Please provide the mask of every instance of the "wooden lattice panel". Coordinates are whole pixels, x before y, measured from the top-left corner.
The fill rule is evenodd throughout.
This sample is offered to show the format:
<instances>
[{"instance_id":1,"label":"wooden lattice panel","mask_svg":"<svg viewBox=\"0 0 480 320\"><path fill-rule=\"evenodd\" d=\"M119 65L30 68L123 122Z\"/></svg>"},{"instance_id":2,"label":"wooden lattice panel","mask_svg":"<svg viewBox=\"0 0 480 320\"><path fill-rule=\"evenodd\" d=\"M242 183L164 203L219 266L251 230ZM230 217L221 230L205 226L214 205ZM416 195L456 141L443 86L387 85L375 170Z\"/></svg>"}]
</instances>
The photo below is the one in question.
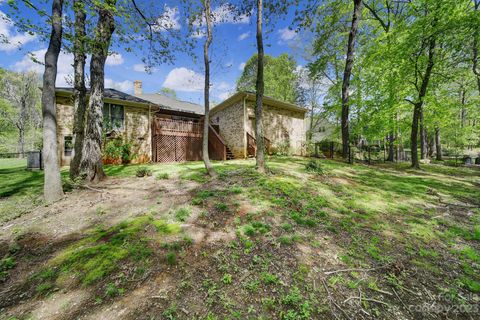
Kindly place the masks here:
<instances>
[{"instance_id":1,"label":"wooden lattice panel","mask_svg":"<svg viewBox=\"0 0 480 320\"><path fill-rule=\"evenodd\" d=\"M172 135L158 135L153 138L154 148L154 161L159 162L179 162L197 160L201 160L202 141L201 137L176 136Z\"/></svg>"},{"instance_id":2,"label":"wooden lattice panel","mask_svg":"<svg viewBox=\"0 0 480 320\"><path fill-rule=\"evenodd\" d=\"M154 134L152 138L152 150L154 162L177 162L201 160L202 158L203 124L200 122L185 121L159 118L153 120L152 130ZM221 155L217 156L213 155L212 159L225 160L223 152L224 145L222 142Z\"/></svg>"}]
</instances>

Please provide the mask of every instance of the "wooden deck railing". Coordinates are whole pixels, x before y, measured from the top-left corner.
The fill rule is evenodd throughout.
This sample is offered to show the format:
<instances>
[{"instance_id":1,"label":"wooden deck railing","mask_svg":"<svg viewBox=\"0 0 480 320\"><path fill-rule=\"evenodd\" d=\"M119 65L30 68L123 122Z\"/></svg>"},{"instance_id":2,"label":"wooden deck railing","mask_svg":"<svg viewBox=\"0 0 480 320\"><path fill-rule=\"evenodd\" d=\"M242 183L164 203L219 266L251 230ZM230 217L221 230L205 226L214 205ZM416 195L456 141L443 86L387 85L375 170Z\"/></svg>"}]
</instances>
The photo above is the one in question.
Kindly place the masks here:
<instances>
[{"instance_id":1,"label":"wooden deck railing","mask_svg":"<svg viewBox=\"0 0 480 320\"><path fill-rule=\"evenodd\" d=\"M159 118L154 119L154 133L164 132L168 132L187 133L197 135L202 134L203 130L203 123L201 122L178 120Z\"/></svg>"},{"instance_id":2,"label":"wooden deck railing","mask_svg":"<svg viewBox=\"0 0 480 320\"><path fill-rule=\"evenodd\" d=\"M248 156L254 156L256 155L257 145L255 137L249 133L247 131L247 152ZM271 142L268 138L264 137L264 142L265 150L267 154L270 154L271 148Z\"/></svg>"}]
</instances>

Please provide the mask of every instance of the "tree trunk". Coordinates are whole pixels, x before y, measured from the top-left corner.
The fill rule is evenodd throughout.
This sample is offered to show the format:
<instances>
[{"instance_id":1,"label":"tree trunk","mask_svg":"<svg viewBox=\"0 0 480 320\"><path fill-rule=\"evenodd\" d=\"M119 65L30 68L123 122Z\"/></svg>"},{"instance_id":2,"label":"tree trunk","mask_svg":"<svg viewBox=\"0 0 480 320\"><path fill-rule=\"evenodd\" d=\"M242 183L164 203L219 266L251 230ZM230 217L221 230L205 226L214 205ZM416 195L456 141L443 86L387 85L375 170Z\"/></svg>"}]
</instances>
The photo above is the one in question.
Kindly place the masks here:
<instances>
[{"instance_id":1,"label":"tree trunk","mask_svg":"<svg viewBox=\"0 0 480 320\"><path fill-rule=\"evenodd\" d=\"M23 128L18 128L19 137L18 140L18 151L21 155L21 157L24 157L25 147L25 129Z\"/></svg>"},{"instance_id":2,"label":"tree trunk","mask_svg":"<svg viewBox=\"0 0 480 320\"><path fill-rule=\"evenodd\" d=\"M436 156L436 160L441 161L443 161L442 153L442 149L440 137L440 129L437 125L435 128L435 142Z\"/></svg>"},{"instance_id":3,"label":"tree trunk","mask_svg":"<svg viewBox=\"0 0 480 320\"><path fill-rule=\"evenodd\" d=\"M414 109L412 125L411 134L411 159L412 165L411 163L412 168L418 169L420 168L418 158L418 136L419 120L423 102L419 102L415 104Z\"/></svg>"},{"instance_id":4,"label":"tree trunk","mask_svg":"<svg viewBox=\"0 0 480 320\"><path fill-rule=\"evenodd\" d=\"M204 46L204 53L205 75L204 98L204 105L205 110L204 121L203 135L202 152L204 164L207 171L210 176L215 177L216 174L210 162L208 150L209 128L209 106L210 72L209 49L210 45L212 41L212 33L211 10L211 5L210 0L204 0L204 6L205 18L207 30L207 37Z\"/></svg>"},{"instance_id":5,"label":"tree trunk","mask_svg":"<svg viewBox=\"0 0 480 320\"><path fill-rule=\"evenodd\" d=\"M85 15L84 1L74 0L75 22L74 56L74 123L73 127L74 143L74 151L73 158L70 165L70 178L74 179L80 175L80 163L82 158L82 154L85 135L85 121L86 105L85 68L86 59L85 34L86 34L85 27L86 13Z\"/></svg>"},{"instance_id":6,"label":"tree trunk","mask_svg":"<svg viewBox=\"0 0 480 320\"><path fill-rule=\"evenodd\" d=\"M87 125L85 133L85 139L82 154L82 159L80 167L82 174L85 174L87 181L97 182L107 177L103 171L102 156L103 108L104 84L104 70L112 35L115 29L113 10L117 0L106 0L102 6L98 11L99 18L97 26L96 35L92 48L93 51L90 66L90 84L91 89L86 121Z\"/></svg>"},{"instance_id":7,"label":"tree trunk","mask_svg":"<svg viewBox=\"0 0 480 320\"><path fill-rule=\"evenodd\" d=\"M428 52L428 61L424 76L423 75L421 86L419 91L418 100L414 105L414 109L413 116L411 134L411 167L416 169L420 169L418 158L418 132L419 122L422 112L423 107L424 99L426 95L430 79L434 65L434 60L436 43L436 39L432 36L429 42L430 42Z\"/></svg>"},{"instance_id":8,"label":"tree trunk","mask_svg":"<svg viewBox=\"0 0 480 320\"><path fill-rule=\"evenodd\" d=\"M394 143L395 139L394 134L393 132L390 132L388 136L388 154L387 161L392 162L394 161L394 152L395 154Z\"/></svg>"},{"instance_id":9,"label":"tree trunk","mask_svg":"<svg viewBox=\"0 0 480 320\"><path fill-rule=\"evenodd\" d=\"M420 155L420 159L426 159L427 155L427 148L426 135L426 131L424 123L424 118L423 105L420 111Z\"/></svg>"},{"instance_id":10,"label":"tree trunk","mask_svg":"<svg viewBox=\"0 0 480 320\"><path fill-rule=\"evenodd\" d=\"M259 172L265 172L265 161L264 156L265 150L264 145L263 122L263 105L264 83L264 50L263 46L262 23L263 0L257 0L257 25L256 36L258 53L257 66L256 92L255 121L256 142L257 146L256 153L256 167Z\"/></svg>"},{"instance_id":11,"label":"tree trunk","mask_svg":"<svg viewBox=\"0 0 480 320\"><path fill-rule=\"evenodd\" d=\"M477 81L477 85L479 93L480 95L480 73L479 52L479 41L480 35L479 28L475 28L474 34L473 37L473 58L472 56L473 64L472 69ZM480 1L476 0L474 5L475 11L476 12L478 12L480 8Z\"/></svg>"},{"instance_id":12,"label":"tree trunk","mask_svg":"<svg viewBox=\"0 0 480 320\"><path fill-rule=\"evenodd\" d=\"M43 130L43 155L42 153L44 168L44 197L46 202L49 203L59 200L63 197L63 192L58 157L56 117L56 104L55 85L57 74L57 64L62 42L62 22L63 0L53 0L52 7L52 18L51 16L52 29L48 48L45 57L45 69L43 77L42 104Z\"/></svg>"},{"instance_id":13,"label":"tree trunk","mask_svg":"<svg viewBox=\"0 0 480 320\"><path fill-rule=\"evenodd\" d=\"M309 143L312 143L313 136L313 132L314 128L313 129L314 121L314 105L313 102L310 111L310 124L307 138Z\"/></svg>"},{"instance_id":14,"label":"tree trunk","mask_svg":"<svg viewBox=\"0 0 480 320\"><path fill-rule=\"evenodd\" d=\"M464 128L466 123L466 107L465 109L466 98L465 93L466 95L466 90L464 89L462 89L461 93L460 91L461 107L460 117L461 121L461 128Z\"/></svg>"},{"instance_id":15,"label":"tree trunk","mask_svg":"<svg viewBox=\"0 0 480 320\"><path fill-rule=\"evenodd\" d=\"M430 134L431 135L427 134L427 138L428 144L427 152L428 158L433 158L433 156L435 148L435 136Z\"/></svg>"},{"instance_id":16,"label":"tree trunk","mask_svg":"<svg viewBox=\"0 0 480 320\"><path fill-rule=\"evenodd\" d=\"M349 148L349 91L351 74L354 62L355 39L358 28L359 21L361 13L361 8L362 0L353 0L354 4L354 7L351 27L348 40L347 53L345 68L343 79L342 90L342 99L341 122L342 148L342 153L344 158L348 158Z\"/></svg>"}]
</instances>

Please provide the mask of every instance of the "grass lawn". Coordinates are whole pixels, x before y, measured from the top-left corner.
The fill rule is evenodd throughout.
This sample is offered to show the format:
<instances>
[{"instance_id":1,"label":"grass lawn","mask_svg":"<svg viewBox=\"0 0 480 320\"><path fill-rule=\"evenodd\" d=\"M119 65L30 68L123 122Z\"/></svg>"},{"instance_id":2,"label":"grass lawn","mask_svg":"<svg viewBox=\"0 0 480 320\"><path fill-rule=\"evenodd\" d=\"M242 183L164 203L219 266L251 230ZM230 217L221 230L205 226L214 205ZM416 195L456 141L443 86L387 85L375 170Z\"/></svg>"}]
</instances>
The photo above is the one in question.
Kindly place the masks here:
<instances>
[{"instance_id":1,"label":"grass lawn","mask_svg":"<svg viewBox=\"0 0 480 320\"><path fill-rule=\"evenodd\" d=\"M439 165L423 165L423 170L410 170L406 164L350 165L338 161L277 157L269 160L269 174L261 175L254 170L252 160L239 160L213 163L220 176L214 181L207 177L202 163L106 166L107 175L136 186L141 181L149 182L139 203L150 199L148 210L110 227L103 225L124 209L120 206L109 207L103 201L110 195L100 196L89 190L73 190L72 194L84 192L99 198L94 225L61 245L51 245L29 279L12 279L12 271L29 262L30 257L19 250L5 254L1 271L8 286L22 288L28 298L19 298L14 294L0 298L9 315L20 318L34 315L38 311L33 303L21 308L6 302L24 299L48 299L52 294L61 301L63 293L81 289L87 297L71 310L60 310L64 318L72 319L93 313L98 318L118 307L128 319L344 319L474 318L478 311L480 284L480 172L477 168L456 168ZM0 162L0 190L2 219L14 224L23 209L14 205L25 199L38 199L41 191L42 173L23 170L24 165L15 160ZM135 178L139 166L152 170L152 177ZM33 210L40 203L34 202L28 210ZM12 239L10 245L23 240ZM182 202L172 202L177 196Z\"/></svg>"}]
</instances>

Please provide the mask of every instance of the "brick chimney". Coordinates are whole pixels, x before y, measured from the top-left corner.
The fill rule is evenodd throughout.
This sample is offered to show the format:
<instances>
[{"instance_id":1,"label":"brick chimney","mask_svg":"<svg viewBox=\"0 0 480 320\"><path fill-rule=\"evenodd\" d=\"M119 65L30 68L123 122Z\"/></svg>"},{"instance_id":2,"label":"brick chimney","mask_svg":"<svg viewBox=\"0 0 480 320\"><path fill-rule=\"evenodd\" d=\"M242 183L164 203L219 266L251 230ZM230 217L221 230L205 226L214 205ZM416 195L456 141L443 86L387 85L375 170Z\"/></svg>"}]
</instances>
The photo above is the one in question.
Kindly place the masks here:
<instances>
[{"instance_id":1,"label":"brick chimney","mask_svg":"<svg viewBox=\"0 0 480 320\"><path fill-rule=\"evenodd\" d=\"M143 93L142 88L142 81L138 80L135 80L134 83L134 95L141 95Z\"/></svg>"}]
</instances>

